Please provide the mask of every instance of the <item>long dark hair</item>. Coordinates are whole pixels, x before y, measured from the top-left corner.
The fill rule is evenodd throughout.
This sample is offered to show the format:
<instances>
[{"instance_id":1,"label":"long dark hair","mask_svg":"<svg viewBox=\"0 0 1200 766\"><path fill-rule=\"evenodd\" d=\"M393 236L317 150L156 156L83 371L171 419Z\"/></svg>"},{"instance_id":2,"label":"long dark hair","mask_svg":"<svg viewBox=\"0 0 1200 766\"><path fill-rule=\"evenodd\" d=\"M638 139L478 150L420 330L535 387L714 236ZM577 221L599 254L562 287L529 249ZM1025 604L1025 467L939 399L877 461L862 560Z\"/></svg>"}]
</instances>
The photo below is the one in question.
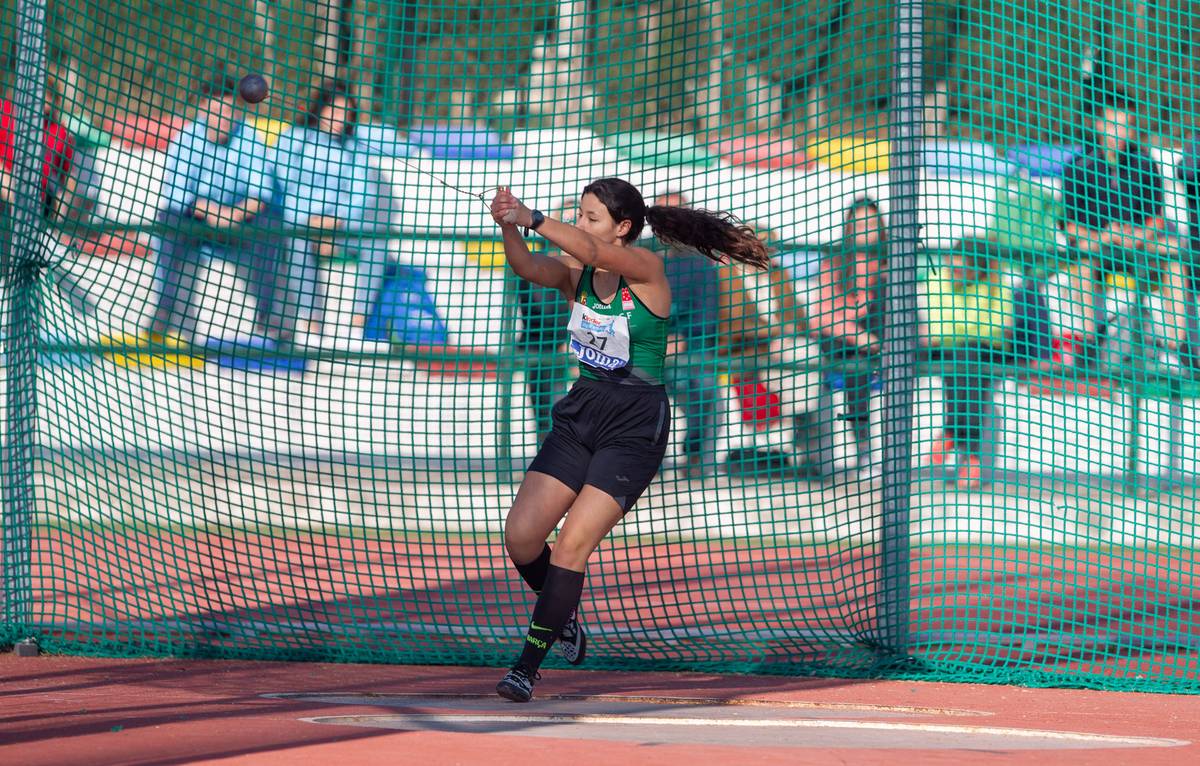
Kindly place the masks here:
<instances>
[{"instance_id":1,"label":"long dark hair","mask_svg":"<svg viewBox=\"0 0 1200 766\"><path fill-rule=\"evenodd\" d=\"M324 83L315 93L305 111L302 123L305 127L312 128L318 127L321 113L338 97L344 97L348 103L347 116L341 138L345 139L353 136L358 120L358 112L357 103L348 86L343 80L331 80Z\"/></svg>"},{"instance_id":2,"label":"long dark hair","mask_svg":"<svg viewBox=\"0 0 1200 766\"><path fill-rule=\"evenodd\" d=\"M714 261L723 262L726 257L760 269L768 268L769 252L753 230L731 214L683 207L653 205L648 207L639 191L626 181L616 178L602 178L588 184L580 195L593 194L603 204L616 223L627 219L631 224L630 230L623 238L626 243L636 241L647 222L656 238L666 244L684 249L694 249Z\"/></svg>"}]
</instances>

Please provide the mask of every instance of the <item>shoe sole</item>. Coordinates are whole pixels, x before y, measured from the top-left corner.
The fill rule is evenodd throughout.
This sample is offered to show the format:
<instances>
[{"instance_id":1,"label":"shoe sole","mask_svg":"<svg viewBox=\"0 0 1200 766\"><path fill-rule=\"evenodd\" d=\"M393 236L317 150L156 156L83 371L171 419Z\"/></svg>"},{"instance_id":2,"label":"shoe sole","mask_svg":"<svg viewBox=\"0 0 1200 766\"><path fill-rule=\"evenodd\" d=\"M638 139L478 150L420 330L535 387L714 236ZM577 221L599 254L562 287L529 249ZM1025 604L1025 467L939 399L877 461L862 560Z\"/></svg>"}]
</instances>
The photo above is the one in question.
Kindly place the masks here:
<instances>
[{"instance_id":1,"label":"shoe sole","mask_svg":"<svg viewBox=\"0 0 1200 766\"><path fill-rule=\"evenodd\" d=\"M581 665L585 661L586 655L586 649L587 645L586 634L581 631L579 635L580 639L576 656L572 659L566 656L565 652L561 652L561 647L565 645L560 642L560 654L567 663L573 666Z\"/></svg>"},{"instance_id":2,"label":"shoe sole","mask_svg":"<svg viewBox=\"0 0 1200 766\"><path fill-rule=\"evenodd\" d=\"M520 689L501 683L496 686L496 691L498 695L511 701L521 703L527 702L532 699L532 695L528 696L524 696Z\"/></svg>"}]
</instances>

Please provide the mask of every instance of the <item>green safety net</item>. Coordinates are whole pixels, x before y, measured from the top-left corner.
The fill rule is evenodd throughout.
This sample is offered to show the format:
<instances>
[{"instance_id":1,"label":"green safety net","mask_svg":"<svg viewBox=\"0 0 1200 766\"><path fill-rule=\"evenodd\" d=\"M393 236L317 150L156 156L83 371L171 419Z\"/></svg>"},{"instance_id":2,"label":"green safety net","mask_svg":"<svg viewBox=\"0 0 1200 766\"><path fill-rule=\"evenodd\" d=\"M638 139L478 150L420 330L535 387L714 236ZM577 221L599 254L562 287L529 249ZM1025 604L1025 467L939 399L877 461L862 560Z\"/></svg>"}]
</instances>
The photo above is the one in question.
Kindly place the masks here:
<instances>
[{"instance_id":1,"label":"green safety net","mask_svg":"<svg viewBox=\"0 0 1200 766\"><path fill-rule=\"evenodd\" d=\"M597 177L624 177L650 202L732 212L768 244L773 261L762 273L643 237L636 244L660 253L673 290L665 384L672 400L670 448L653 484L590 559L580 612L592 668L677 669L913 678L1198 692L1196 491L1198 368L1191 139L1196 105L1192 4L1177 2L840 2L309 0L2 0L4 412L2 645L33 637L45 651L84 654L505 665L517 657L534 599L508 561L503 536L506 513L579 368L567 345L565 296L515 276L485 202L502 185L548 216L574 222L582 187ZM236 90L243 75L262 74L269 95L250 104ZM554 243L528 232L534 253L558 256Z\"/></svg>"}]
</instances>

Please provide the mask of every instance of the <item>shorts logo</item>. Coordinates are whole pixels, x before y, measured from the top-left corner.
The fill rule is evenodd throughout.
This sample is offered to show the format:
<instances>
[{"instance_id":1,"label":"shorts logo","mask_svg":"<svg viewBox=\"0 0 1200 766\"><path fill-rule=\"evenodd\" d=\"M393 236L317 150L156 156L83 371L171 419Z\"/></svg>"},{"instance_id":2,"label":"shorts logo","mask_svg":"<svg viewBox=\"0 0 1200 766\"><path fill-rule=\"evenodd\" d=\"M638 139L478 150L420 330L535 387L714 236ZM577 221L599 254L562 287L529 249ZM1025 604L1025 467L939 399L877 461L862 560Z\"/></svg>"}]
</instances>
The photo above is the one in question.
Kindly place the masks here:
<instances>
[{"instance_id":1,"label":"shorts logo","mask_svg":"<svg viewBox=\"0 0 1200 766\"><path fill-rule=\"evenodd\" d=\"M616 475L615 477L617 481L627 483L630 481L628 477L621 475Z\"/></svg>"}]
</instances>

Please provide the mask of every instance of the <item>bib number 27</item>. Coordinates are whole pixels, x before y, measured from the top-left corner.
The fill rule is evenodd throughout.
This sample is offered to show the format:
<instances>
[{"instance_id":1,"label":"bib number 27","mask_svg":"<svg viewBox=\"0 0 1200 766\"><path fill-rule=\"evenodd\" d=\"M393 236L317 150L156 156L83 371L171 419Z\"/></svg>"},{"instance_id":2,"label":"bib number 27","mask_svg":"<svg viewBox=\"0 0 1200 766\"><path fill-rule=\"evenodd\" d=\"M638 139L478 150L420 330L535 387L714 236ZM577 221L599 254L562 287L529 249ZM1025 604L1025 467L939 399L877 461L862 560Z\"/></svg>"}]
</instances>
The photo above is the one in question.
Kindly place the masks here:
<instances>
[{"instance_id":1,"label":"bib number 27","mask_svg":"<svg viewBox=\"0 0 1200 766\"><path fill-rule=\"evenodd\" d=\"M593 332L587 332L587 344L602 351L604 351L609 339L609 336L603 336L597 337Z\"/></svg>"}]
</instances>

